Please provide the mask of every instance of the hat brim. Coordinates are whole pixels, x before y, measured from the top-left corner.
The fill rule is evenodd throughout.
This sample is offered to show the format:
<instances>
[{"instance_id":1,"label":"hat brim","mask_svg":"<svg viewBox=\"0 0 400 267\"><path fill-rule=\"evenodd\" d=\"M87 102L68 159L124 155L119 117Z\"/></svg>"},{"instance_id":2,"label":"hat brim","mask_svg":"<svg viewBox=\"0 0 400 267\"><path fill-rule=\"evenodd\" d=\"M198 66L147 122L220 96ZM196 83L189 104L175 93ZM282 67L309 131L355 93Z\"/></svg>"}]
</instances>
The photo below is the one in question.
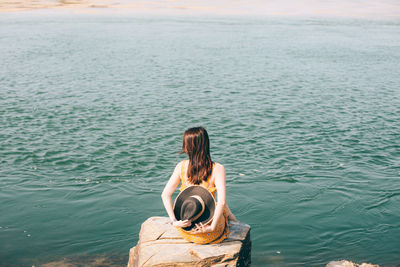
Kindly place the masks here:
<instances>
[{"instance_id":1,"label":"hat brim","mask_svg":"<svg viewBox=\"0 0 400 267\"><path fill-rule=\"evenodd\" d=\"M181 212L182 205L185 199L191 196L196 195L200 196L203 200L205 208L203 214L193 222L190 226L182 228L183 230L188 231L192 230L196 226L194 225L199 223L206 224L212 221L214 215L215 209L216 203L215 205L215 200L213 196L207 189L202 186L198 185L193 185L195 186L190 186L185 189L179 193L175 200L173 209L175 216L177 220L181 220L180 216Z\"/></svg>"}]
</instances>

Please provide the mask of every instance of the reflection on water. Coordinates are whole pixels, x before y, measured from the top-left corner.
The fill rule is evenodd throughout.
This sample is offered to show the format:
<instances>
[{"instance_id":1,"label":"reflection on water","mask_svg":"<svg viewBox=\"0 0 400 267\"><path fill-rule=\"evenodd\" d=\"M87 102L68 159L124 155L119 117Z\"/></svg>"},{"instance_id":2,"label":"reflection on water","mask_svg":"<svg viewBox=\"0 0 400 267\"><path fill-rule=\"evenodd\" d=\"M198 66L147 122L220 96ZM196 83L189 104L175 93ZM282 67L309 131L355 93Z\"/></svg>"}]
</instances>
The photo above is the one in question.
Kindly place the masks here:
<instances>
[{"instance_id":1,"label":"reflection on water","mask_svg":"<svg viewBox=\"0 0 400 267\"><path fill-rule=\"evenodd\" d=\"M128 256L121 257L123 256L108 255L104 254L105 255L82 255L69 257L65 257L61 260L50 261L45 263L41 262L36 262L37 266L46 267L73 267L77 266L94 267L102 266L105 267L119 267L126 266L128 261ZM33 264L38 260L34 259L26 260L27 267Z\"/></svg>"}]
</instances>

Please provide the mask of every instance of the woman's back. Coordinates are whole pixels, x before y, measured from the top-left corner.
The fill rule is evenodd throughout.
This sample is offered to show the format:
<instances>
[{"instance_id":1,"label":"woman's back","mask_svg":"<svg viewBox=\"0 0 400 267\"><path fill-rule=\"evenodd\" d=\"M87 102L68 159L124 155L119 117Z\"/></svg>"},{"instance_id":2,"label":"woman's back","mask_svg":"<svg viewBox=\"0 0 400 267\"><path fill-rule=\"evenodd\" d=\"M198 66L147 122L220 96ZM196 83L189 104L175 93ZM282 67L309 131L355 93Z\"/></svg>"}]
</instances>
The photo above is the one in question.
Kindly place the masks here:
<instances>
[{"instance_id":1,"label":"woman's back","mask_svg":"<svg viewBox=\"0 0 400 267\"><path fill-rule=\"evenodd\" d=\"M217 189L215 185L215 180L214 169L216 168L220 168L220 166L224 167L223 166L219 164L214 162L213 165L213 169L211 175L204 181L200 184L213 194L214 198L216 197ZM179 163L180 165L181 173L180 171L181 183L180 192L189 186L196 185L190 182L187 178L187 170L189 162L189 160L184 160Z\"/></svg>"}]
</instances>

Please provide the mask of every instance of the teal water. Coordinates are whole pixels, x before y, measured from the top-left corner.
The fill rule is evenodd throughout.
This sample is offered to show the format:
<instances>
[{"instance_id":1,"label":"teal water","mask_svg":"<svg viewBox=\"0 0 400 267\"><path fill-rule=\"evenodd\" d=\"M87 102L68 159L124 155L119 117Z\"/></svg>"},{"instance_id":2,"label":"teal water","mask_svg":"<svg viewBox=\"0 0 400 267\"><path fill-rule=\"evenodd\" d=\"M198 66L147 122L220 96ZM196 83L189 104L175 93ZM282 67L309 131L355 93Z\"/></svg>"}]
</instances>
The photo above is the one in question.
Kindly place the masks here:
<instances>
[{"instance_id":1,"label":"teal water","mask_svg":"<svg viewBox=\"0 0 400 267\"><path fill-rule=\"evenodd\" d=\"M0 266L30 266L71 257L102 255L122 264L126 263L129 248L137 243L140 224L150 216L166 215L159 196L176 163L185 158L175 152L180 150L182 133L187 127L201 125L207 128L210 135L213 160L224 164L227 171L228 203L238 219L251 225L253 266L321 266L331 260L345 259L388 265L400 265L400 21L389 21L309 18L181 17L157 17L77 15L50 15L24 13L0 15Z\"/></svg>"}]
</instances>

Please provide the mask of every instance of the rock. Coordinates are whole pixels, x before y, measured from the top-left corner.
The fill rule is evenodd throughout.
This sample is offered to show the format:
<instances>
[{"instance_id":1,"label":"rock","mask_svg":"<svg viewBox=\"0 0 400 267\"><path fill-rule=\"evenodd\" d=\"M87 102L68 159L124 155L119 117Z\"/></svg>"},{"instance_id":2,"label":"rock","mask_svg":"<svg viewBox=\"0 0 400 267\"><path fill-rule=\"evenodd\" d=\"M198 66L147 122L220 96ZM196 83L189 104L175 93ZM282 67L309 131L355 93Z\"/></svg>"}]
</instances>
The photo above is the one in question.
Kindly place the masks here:
<instances>
[{"instance_id":1,"label":"rock","mask_svg":"<svg viewBox=\"0 0 400 267\"><path fill-rule=\"evenodd\" d=\"M360 264L354 263L350 261L344 260L340 260L342 261L332 261L327 264L326 267L379 267L379 265L370 264L368 263L364 263Z\"/></svg>"},{"instance_id":2,"label":"rock","mask_svg":"<svg viewBox=\"0 0 400 267\"><path fill-rule=\"evenodd\" d=\"M161 266L212 266L216 267L229 266L249 266L251 261L251 251L250 226L239 222L229 222L230 233L228 238L221 243L215 244L202 245L191 243L181 237L175 227L170 224L168 217L151 217L142 224L138 242L136 246L130 249L128 267Z\"/></svg>"}]
</instances>

